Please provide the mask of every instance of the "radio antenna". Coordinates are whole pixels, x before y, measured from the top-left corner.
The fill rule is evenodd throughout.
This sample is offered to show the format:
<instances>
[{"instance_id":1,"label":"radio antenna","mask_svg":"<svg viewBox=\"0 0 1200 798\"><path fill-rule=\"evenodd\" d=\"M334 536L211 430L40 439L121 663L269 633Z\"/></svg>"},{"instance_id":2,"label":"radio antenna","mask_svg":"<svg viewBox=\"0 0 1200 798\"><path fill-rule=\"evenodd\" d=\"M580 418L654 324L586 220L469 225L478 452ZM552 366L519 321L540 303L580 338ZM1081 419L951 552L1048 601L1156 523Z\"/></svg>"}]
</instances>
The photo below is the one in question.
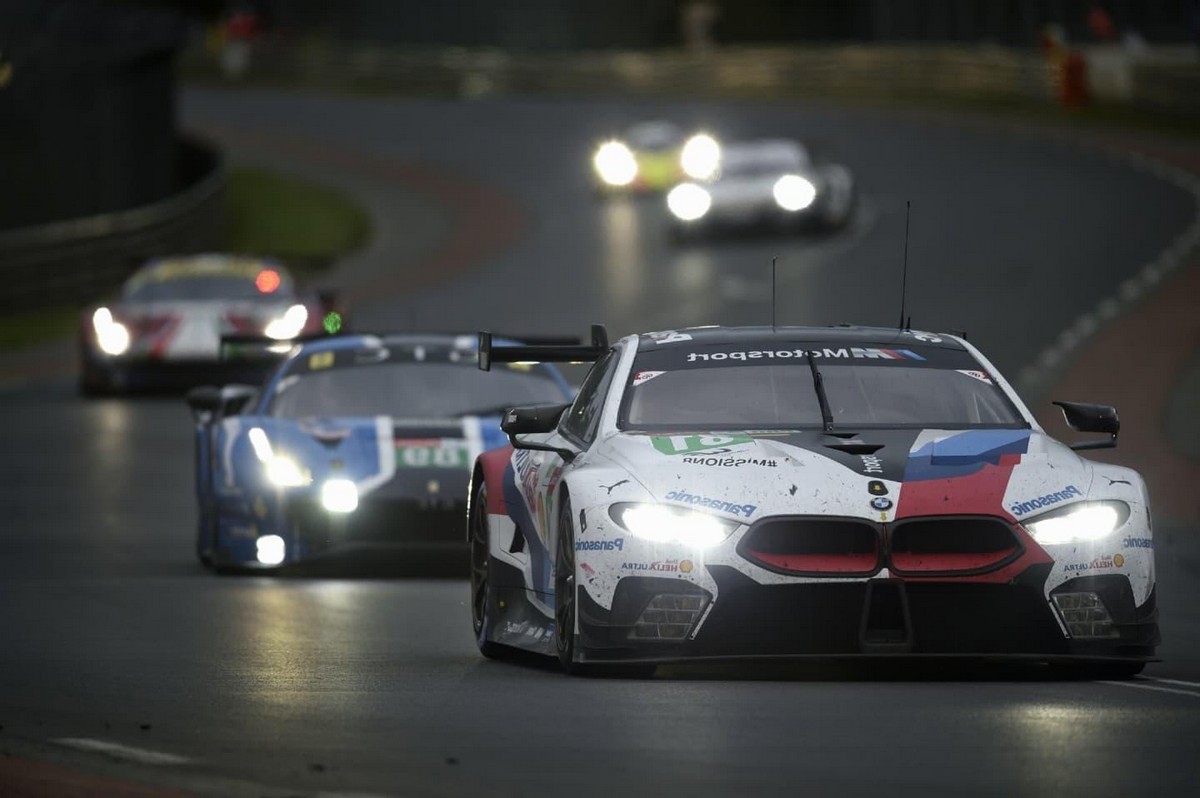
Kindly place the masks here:
<instances>
[{"instance_id":1,"label":"radio antenna","mask_svg":"<svg viewBox=\"0 0 1200 798\"><path fill-rule=\"evenodd\" d=\"M911 212L911 201L906 199L906 217L905 232L901 299L900 320L899 325L901 329L905 329L905 306L906 292L907 270L907 258L909 238L909 224Z\"/></svg>"},{"instance_id":2,"label":"radio antenna","mask_svg":"<svg viewBox=\"0 0 1200 798\"><path fill-rule=\"evenodd\" d=\"M776 332L776 268L777 256L772 258L772 297L771 301L772 313L772 332Z\"/></svg>"}]
</instances>

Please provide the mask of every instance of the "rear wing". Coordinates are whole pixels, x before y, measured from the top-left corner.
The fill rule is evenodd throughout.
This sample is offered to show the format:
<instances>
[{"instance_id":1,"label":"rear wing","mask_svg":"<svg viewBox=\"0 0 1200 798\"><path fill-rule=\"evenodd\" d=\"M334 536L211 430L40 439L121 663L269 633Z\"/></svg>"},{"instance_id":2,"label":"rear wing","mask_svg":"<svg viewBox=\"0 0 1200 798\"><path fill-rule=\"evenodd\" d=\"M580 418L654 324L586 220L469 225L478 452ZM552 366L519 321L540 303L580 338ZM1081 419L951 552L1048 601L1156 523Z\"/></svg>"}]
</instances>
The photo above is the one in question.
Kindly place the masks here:
<instances>
[{"instance_id":1,"label":"rear wing","mask_svg":"<svg viewBox=\"0 0 1200 798\"><path fill-rule=\"evenodd\" d=\"M555 343L493 346L493 333L480 330L478 343L479 369L489 371L492 363L511 363L520 362L543 363L549 362L572 363L592 362L598 359L610 348L606 329L603 325L593 324L591 328L591 344L569 344Z\"/></svg>"}]
</instances>

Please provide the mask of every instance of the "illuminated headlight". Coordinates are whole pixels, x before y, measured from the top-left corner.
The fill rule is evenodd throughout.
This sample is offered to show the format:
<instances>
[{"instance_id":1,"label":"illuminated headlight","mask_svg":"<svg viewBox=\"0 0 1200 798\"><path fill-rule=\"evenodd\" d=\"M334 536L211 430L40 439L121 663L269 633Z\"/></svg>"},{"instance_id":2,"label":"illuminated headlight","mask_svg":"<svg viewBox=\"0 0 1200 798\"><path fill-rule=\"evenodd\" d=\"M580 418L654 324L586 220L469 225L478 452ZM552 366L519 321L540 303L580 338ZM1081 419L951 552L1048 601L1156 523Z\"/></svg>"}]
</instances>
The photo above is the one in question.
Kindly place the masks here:
<instances>
[{"instance_id":1,"label":"illuminated headlight","mask_svg":"<svg viewBox=\"0 0 1200 798\"><path fill-rule=\"evenodd\" d=\"M94 312L92 319L98 346L106 354L113 356L118 356L126 352L130 346L131 338L127 327L119 322L115 321L110 310L104 306Z\"/></svg>"},{"instance_id":2,"label":"illuminated headlight","mask_svg":"<svg viewBox=\"0 0 1200 798\"><path fill-rule=\"evenodd\" d=\"M1118 501L1082 503L1046 514L1036 519L1022 522L1039 545L1057 545L1075 542L1097 541L1110 535L1126 521L1130 512L1128 505Z\"/></svg>"},{"instance_id":3,"label":"illuminated headlight","mask_svg":"<svg viewBox=\"0 0 1200 798\"><path fill-rule=\"evenodd\" d=\"M773 193L776 202L783 209L791 212L802 210L812 205L816 197L816 190L814 185L808 180L798 175L784 175L774 184Z\"/></svg>"},{"instance_id":4,"label":"illuminated headlight","mask_svg":"<svg viewBox=\"0 0 1200 798\"><path fill-rule=\"evenodd\" d=\"M637 175L638 167L636 160L631 150L621 142L613 140L607 142L600 146L593 158L593 165L600 178L606 183L613 186L625 186L632 182Z\"/></svg>"},{"instance_id":5,"label":"illuminated headlight","mask_svg":"<svg viewBox=\"0 0 1200 798\"><path fill-rule=\"evenodd\" d=\"M322 506L328 511L334 513L347 513L352 512L358 507L358 491L355 483L347 479L331 479L322 484L321 497Z\"/></svg>"},{"instance_id":6,"label":"illuminated headlight","mask_svg":"<svg viewBox=\"0 0 1200 798\"><path fill-rule=\"evenodd\" d=\"M280 455L274 455L266 463L266 473L270 482L279 487L294 487L308 484L310 480L293 459Z\"/></svg>"},{"instance_id":7,"label":"illuminated headlight","mask_svg":"<svg viewBox=\"0 0 1200 798\"><path fill-rule=\"evenodd\" d=\"M708 191L700 186L690 183L684 183L671 190L667 197L668 207L672 214L684 221L694 221L699 219L707 213L711 206L711 197Z\"/></svg>"},{"instance_id":8,"label":"illuminated headlight","mask_svg":"<svg viewBox=\"0 0 1200 798\"><path fill-rule=\"evenodd\" d=\"M645 503L621 503L610 506L610 517L622 527L637 537L656 542L680 543L698 548L706 548L719 544L735 531L739 525L736 521L723 519L709 514L663 504Z\"/></svg>"},{"instance_id":9,"label":"illuminated headlight","mask_svg":"<svg viewBox=\"0 0 1200 798\"><path fill-rule=\"evenodd\" d=\"M256 540L256 557L259 563L265 565L277 565L283 562L285 558L286 548L284 539L277 535L265 535Z\"/></svg>"},{"instance_id":10,"label":"illuminated headlight","mask_svg":"<svg viewBox=\"0 0 1200 798\"><path fill-rule=\"evenodd\" d=\"M699 134L690 138L685 144L681 152L680 159L681 167L689 177L699 180L706 180L710 178L716 173L720 163L721 153L720 145L712 136L705 134Z\"/></svg>"},{"instance_id":11,"label":"illuminated headlight","mask_svg":"<svg viewBox=\"0 0 1200 798\"><path fill-rule=\"evenodd\" d=\"M284 314L268 323L264 330L264 336L277 340L287 340L297 337L303 330L308 318L308 311L304 305L296 304L288 308Z\"/></svg>"}]
</instances>

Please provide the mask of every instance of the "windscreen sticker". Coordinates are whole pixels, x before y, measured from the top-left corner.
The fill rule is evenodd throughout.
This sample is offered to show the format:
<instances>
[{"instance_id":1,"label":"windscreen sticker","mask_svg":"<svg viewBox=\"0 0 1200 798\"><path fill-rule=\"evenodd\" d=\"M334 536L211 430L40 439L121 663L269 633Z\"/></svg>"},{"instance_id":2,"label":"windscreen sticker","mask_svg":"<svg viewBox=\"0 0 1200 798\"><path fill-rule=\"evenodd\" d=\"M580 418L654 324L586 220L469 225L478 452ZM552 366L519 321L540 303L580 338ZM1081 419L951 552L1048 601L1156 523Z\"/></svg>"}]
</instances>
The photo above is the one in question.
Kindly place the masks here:
<instances>
[{"instance_id":1,"label":"windscreen sticker","mask_svg":"<svg viewBox=\"0 0 1200 798\"><path fill-rule=\"evenodd\" d=\"M985 383L991 385L992 381L988 375L984 372L979 370L965 369L958 369L956 372Z\"/></svg>"},{"instance_id":2,"label":"windscreen sticker","mask_svg":"<svg viewBox=\"0 0 1200 798\"><path fill-rule=\"evenodd\" d=\"M639 371L634 376L632 386L637 386L649 381L665 373L664 371Z\"/></svg>"},{"instance_id":3,"label":"windscreen sticker","mask_svg":"<svg viewBox=\"0 0 1200 798\"><path fill-rule=\"evenodd\" d=\"M728 435L659 435L651 436L652 445L659 452L665 455L681 455L702 452L714 454L731 452L731 447L754 442L752 436L740 434L730 434Z\"/></svg>"},{"instance_id":4,"label":"windscreen sticker","mask_svg":"<svg viewBox=\"0 0 1200 798\"><path fill-rule=\"evenodd\" d=\"M656 345L668 343L675 343L688 341L692 341L692 336L688 334L679 332L672 330L649 333L644 336L653 341Z\"/></svg>"},{"instance_id":5,"label":"windscreen sticker","mask_svg":"<svg viewBox=\"0 0 1200 798\"><path fill-rule=\"evenodd\" d=\"M335 356L333 351L316 352L308 357L308 367L310 371L315 371L331 367L334 364Z\"/></svg>"},{"instance_id":6,"label":"windscreen sticker","mask_svg":"<svg viewBox=\"0 0 1200 798\"><path fill-rule=\"evenodd\" d=\"M778 366L807 367L809 352L818 367L841 365L880 367L917 367L976 371L988 376L974 357L968 351L947 346L915 345L895 347L874 345L854 346L816 342L788 342L763 341L699 345L695 344L661 349L640 349L635 363L635 374L683 369L764 366Z\"/></svg>"}]
</instances>

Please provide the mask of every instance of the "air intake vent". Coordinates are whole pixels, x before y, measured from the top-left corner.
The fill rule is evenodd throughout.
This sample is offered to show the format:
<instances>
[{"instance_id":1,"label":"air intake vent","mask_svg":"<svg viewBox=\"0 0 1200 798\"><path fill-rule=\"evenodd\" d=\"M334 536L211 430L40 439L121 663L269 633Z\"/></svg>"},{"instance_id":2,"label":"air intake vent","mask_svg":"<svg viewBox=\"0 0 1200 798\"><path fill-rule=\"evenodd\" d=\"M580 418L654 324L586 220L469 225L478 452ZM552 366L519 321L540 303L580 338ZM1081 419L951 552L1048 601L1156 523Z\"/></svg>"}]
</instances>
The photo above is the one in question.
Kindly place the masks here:
<instances>
[{"instance_id":1,"label":"air intake vent","mask_svg":"<svg viewBox=\"0 0 1200 798\"><path fill-rule=\"evenodd\" d=\"M738 545L739 554L757 565L774 572L800 576L859 577L874 575L880 568L879 531L875 525L861 519L818 517L774 517L755 524Z\"/></svg>"},{"instance_id":2,"label":"air intake vent","mask_svg":"<svg viewBox=\"0 0 1200 798\"><path fill-rule=\"evenodd\" d=\"M1022 544L1010 525L997 518L974 516L951 516L947 517L906 519L891 525L889 535L889 568L897 575L922 576L959 576L983 573L998 569L1018 558L1023 552Z\"/></svg>"}]
</instances>

